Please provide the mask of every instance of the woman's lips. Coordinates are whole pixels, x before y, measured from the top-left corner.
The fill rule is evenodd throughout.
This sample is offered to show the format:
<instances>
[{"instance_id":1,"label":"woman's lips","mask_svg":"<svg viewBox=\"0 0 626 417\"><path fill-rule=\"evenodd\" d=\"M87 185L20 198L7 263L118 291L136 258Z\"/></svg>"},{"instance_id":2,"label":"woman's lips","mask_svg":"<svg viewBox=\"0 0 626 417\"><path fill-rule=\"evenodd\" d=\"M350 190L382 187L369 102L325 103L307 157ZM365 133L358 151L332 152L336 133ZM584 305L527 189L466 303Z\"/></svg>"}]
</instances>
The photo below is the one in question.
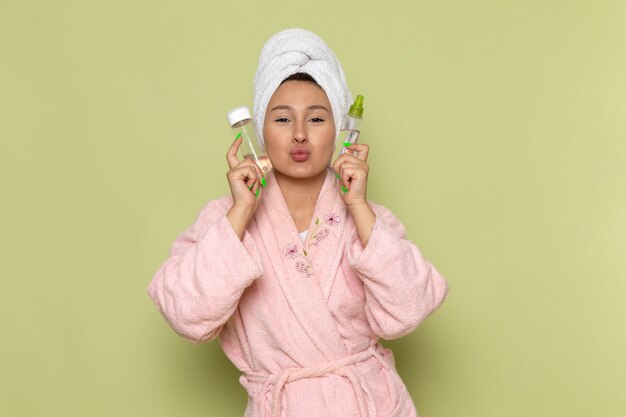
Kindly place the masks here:
<instances>
[{"instance_id":1,"label":"woman's lips","mask_svg":"<svg viewBox=\"0 0 626 417\"><path fill-rule=\"evenodd\" d=\"M309 158L310 152L303 150L295 150L291 152L290 153L290 154L293 160L297 162L303 162L308 160Z\"/></svg>"}]
</instances>

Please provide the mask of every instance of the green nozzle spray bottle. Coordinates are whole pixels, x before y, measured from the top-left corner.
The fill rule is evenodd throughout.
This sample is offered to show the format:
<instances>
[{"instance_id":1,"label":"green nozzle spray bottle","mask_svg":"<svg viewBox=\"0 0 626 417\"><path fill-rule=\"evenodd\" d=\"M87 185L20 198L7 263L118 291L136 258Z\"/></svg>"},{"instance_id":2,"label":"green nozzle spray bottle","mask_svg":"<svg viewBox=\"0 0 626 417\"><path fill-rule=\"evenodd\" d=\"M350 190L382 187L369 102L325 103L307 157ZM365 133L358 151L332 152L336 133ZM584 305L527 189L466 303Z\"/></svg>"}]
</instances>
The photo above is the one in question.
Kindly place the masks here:
<instances>
[{"instance_id":1,"label":"green nozzle spray bottle","mask_svg":"<svg viewBox=\"0 0 626 417\"><path fill-rule=\"evenodd\" d=\"M363 110L364 112L363 103L364 97L361 95L357 95L354 102L351 106L344 120L337 140L336 153L337 157L344 153L346 146L350 146L352 144L357 143L360 134L363 117Z\"/></svg>"}]
</instances>

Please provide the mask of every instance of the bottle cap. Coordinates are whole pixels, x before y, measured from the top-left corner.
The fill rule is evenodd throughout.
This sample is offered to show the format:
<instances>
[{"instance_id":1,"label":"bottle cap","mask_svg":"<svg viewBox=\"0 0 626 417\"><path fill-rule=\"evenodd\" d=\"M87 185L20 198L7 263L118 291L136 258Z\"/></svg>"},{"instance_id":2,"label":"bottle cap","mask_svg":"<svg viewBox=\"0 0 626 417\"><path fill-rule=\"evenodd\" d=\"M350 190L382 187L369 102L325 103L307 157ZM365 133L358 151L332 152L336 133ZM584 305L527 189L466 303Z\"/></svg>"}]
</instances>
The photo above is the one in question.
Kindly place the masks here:
<instances>
[{"instance_id":1,"label":"bottle cap","mask_svg":"<svg viewBox=\"0 0 626 417\"><path fill-rule=\"evenodd\" d=\"M246 106L243 106L232 109L227 114L228 121L232 127L234 124L246 119L251 119L251 114L249 110Z\"/></svg>"},{"instance_id":2,"label":"bottle cap","mask_svg":"<svg viewBox=\"0 0 626 417\"><path fill-rule=\"evenodd\" d=\"M364 111L363 104L364 97L361 95L357 95L354 102L351 106L349 110L349 115L358 118L362 118L363 112Z\"/></svg>"}]
</instances>

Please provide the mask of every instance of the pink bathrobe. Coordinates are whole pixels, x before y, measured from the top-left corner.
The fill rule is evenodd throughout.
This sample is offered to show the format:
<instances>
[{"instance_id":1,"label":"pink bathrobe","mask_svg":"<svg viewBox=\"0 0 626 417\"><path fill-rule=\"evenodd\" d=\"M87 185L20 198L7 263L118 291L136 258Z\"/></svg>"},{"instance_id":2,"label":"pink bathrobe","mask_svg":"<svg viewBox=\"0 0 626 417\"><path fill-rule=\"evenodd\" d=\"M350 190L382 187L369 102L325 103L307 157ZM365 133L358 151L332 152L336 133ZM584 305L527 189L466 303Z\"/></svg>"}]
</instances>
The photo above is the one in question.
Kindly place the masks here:
<instances>
[{"instance_id":1,"label":"pink bathrobe","mask_svg":"<svg viewBox=\"0 0 626 417\"><path fill-rule=\"evenodd\" d=\"M377 216L367 247L362 247L353 221L339 195L337 179L329 171L319 196L307 237L303 242L291 217L277 182L271 173L254 219L248 226L241 242L225 217L233 198L227 197L209 202L200 213L195 223L175 240L168 258L156 273L149 287L149 293L157 307L174 330L186 338L199 342L218 337L224 352L242 373L240 381L250 396L244 417L367 417L400 417L416 415L415 407L395 368L392 353L378 343L379 338L392 339L408 334L442 303L447 293L447 282L406 237L403 226L386 208L370 203Z\"/></svg>"}]
</instances>

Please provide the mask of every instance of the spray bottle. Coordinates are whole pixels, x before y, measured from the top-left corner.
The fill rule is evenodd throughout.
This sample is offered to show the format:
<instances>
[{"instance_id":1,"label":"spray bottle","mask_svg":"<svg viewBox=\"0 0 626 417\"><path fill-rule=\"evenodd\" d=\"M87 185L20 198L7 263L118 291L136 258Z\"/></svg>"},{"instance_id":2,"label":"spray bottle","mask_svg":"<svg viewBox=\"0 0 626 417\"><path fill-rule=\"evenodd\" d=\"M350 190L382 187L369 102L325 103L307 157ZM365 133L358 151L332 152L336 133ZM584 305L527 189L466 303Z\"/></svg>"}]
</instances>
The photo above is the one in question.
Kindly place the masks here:
<instances>
[{"instance_id":1,"label":"spray bottle","mask_svg":"<svg viewBox=\"0 0 626 417\"><path fill-rule=\"evenodd\" d=\"M363 111L364 113L363 103L364 97L361 95L357 95L354 102L351 106L344 120L337 141L336 152L337 158L346 151L346 146L357 143L360 133L363 120Z\"/></svg>"}]
</instances>

